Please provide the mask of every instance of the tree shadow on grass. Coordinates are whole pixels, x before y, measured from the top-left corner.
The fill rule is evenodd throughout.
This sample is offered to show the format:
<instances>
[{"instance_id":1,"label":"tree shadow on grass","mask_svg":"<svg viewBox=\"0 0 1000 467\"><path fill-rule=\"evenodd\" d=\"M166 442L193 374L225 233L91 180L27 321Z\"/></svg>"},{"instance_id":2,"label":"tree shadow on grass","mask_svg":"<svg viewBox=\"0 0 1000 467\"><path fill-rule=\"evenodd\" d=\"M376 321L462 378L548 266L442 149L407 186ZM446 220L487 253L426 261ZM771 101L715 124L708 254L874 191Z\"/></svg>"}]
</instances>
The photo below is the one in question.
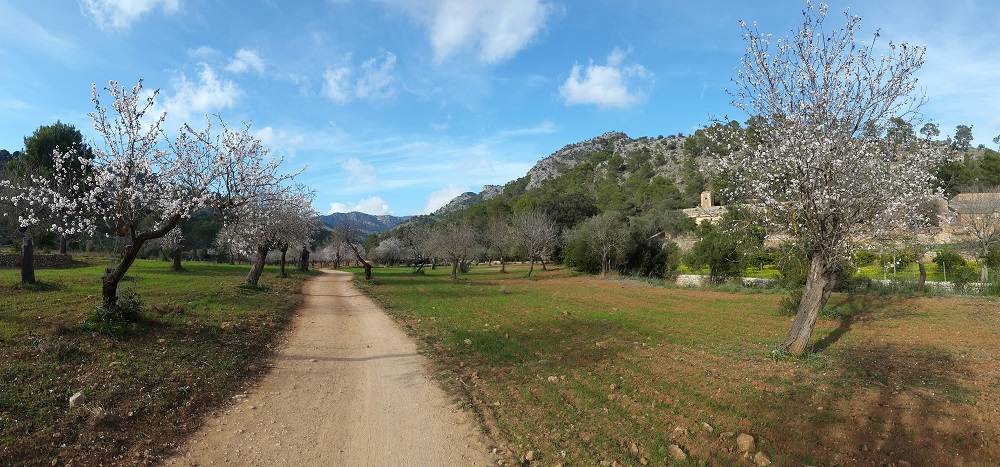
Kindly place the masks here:
<instances>
[{"instance_id":1,"label":"tree shadow on grass","mask_svg":"<svg viewBox=\"0 0 1000 467\"><path fill-rule=\"evenodd\" d=\"M852 294L844 296L841 300L828 304L828 309L836 310L832 313L840 319L838 327L815 343L811 349L815 352L822 352L837 342L852 329L853 325L858 321L879 319L886 311L891 302L890 297L865 294ZM892 312L893 317L899 317L900 312Z\"/></svg>"},{"instance_id":2,"label":"tree shadow on grass","mask_svg":"<svg viewBox=\"0 0 1000 467\"><path fill-rule=\"evenodd\" d=\"M971 368L964 360L955 358L949 350L934 346L865 342L839 349L830 356L831 362L824 370L829 376L814 375L811 381L794 381L795 391L780 400L766 400L755 410L771 418L763 435L776 453L776 464L800 462L826 464L891 465L987 465L1000 457L1000 447L983 440L997 437L997 428L983 423L984 409L973 402L978 393L963 383L970 375Z\"/></svg>"}]
</instances>

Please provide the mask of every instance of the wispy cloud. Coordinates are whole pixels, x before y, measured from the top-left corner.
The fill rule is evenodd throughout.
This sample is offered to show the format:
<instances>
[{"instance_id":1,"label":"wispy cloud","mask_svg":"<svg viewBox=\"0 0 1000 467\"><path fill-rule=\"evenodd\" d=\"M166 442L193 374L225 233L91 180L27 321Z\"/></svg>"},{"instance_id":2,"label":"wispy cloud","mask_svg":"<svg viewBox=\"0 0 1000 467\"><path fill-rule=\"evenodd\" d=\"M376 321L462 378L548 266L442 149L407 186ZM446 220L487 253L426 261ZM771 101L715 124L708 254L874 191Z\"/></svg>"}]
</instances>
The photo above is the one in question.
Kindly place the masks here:
<instances>
[{"instance_id":1,"label":"wispy cloud","mask_svg":"<svg viewBox=\"0 0 1000 467\"><path fill-rule=\"evenodd\" d=\"M17 27L0 28L0 37L5 49L10 48L26 49L65 61L70 61L78 58L81 54L78 45L68 38L59 36L51 32L41 24L23 14L12 6L0 3L0 16L6 19L7 24L17 25Z\"/></svg>"},{"instance_id":2,"label":"wispy cloud","mask_svg":"<svg viewBox=\"0 0 1000 467\"><path fill-rule=\"evenodd\" d=\"M567 79L560 87L560 94L567 105L587 104L596 105L603 109L610 108L627 108L644 101L646 94L645 89L653 83L653 75L644 66L638 63L624 64L625 59L631 50L624 51L617 47L608 55L606 65L596 65L592 59L584 69L578 64L574 64Z\"/></svg>"},{"instance_id":3,"label":"wispy cloud","mask_svg":"<svg viewBox=\"0 0 1000 467\"><path fill-rule=\"evenodd\" d=\"M324 74L324 82L322 94L341 106L354 99L369 101L387 100L395 94L395 78L394 73L396 61L396 56L391 53L385 53L381 58L375 57L365 60L357 70L351 65L328 69Z\"/></svg>"},{"instance_id":4,"label":"wispy cloud","mask_svg":"<svg viewBox=\"0 0 1000 467\"><path fill-rule=\"evenodd\" d=\"M251 50L244 48L240 48L226 67L226 70L235 73L242 73L253 70L259 75L263 75L265 67L264 62L256 51Z\"/></svg>"},{"instance_id":5,"label":"wispy cloud","mask_svg":"<svg viewBox=\"0 0 1000 467\"><path fill-rule=\"evenodd\" d=\"M104 30L128 30L135 21L159 8L163 13L172 14L180 9L180 0L81 0L80 4L83 11L94 20L98 27Z\"/></svg>"},{"instance_id":6,"label":"wispy cloud","mask_svg":"<svg viewBox=\"0 0 1000 467\"><path fill-rule=\"evenodd\" d=\"M350 158L342 164L342 168L349 174L348 181L350 183L355 183L367 185L373 185L376 181L376 170L374 166L364 163L359 158Z\"/></svg>"},{"instance_id":7,"label":"wispy cloud","mask_svg":"<svg viewBox=\"0 0 1000 467\"><path fill-rule=\"evenodd\" d=\"M303 145L305 138L302 134L292 133L282 130L277 130L270 126L266 126L262 128L254 130L254 135L260 140L262 144L271 149L274 155L295 157L298 149Z\"/></svg>"},{"instance_id":8,"label":"wispy cloud","mask_svg":"<svg viewBox=\"0 0 1000 467\"><path fill-rule=\"evenodd\" d=\"M532 127L508 130L500 131L498 134L499 137L504 138L514 136L524 136L550 134L555 132L556 128L553 122L547 119Z\"/></svg>"},{"instance_id":9,"label":"wispy cloud","mask_svg":"<svg viewBox=\"0 0 1000 467\"><path fill-rule=\"evenodd\" d=\"M493 65L509 60L535 40L557 9L554 5L538 0L438 0L415 2L404 0L378 0L385 3L403 8L409 12L415 20L428 29L430 42L437 62L442 62L453 56L461 54L473 54L481 63Z\"/></svg>"}]
</instances>

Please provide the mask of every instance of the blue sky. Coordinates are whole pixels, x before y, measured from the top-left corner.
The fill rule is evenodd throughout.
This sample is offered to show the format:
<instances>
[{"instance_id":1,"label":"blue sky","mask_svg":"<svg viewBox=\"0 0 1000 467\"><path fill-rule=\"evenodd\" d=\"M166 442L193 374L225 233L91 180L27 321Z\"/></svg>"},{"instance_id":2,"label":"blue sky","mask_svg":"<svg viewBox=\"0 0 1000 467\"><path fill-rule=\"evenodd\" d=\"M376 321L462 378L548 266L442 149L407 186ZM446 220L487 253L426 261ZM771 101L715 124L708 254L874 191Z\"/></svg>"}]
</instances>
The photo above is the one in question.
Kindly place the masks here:
<instances>
[{"instance_id":1,"label":"blue sky","mask_svg":"<svg viewBox=\"0 0 1000 467\"><path fill-rule=\"evenodd\" d=\"M289 171L308 166L299 179L317 190L315 206L318 212L358 210L374 214L410 215L432 211L463 191L479 191L484 184L502 184L524 175L536 161L563 147L616 129L633 137L691 133L714 117L747 118L732 109L726 89L744 51L738 20L756 21L762 31L785 36L799 24L804 0L686 2L622 0L317 0L313 1L223 0L0 0L0 149L20 150L24 136L56 120L72 124L92 138L90 87L114 80L129 86L141 78L147 88L160 88L159 109L168 112L166 131L174 134L182 122L201 123L207 114L220 113L229 124L252 120L255 134L285 160ZM922 111L948 135L959 124L973 125L974 143L990 146L1000 130L1000 5L992 1L829 1L832 22L839 25L845 9L863 17L863 39L881 29L881 39L927 45L926 63L917 76L930 101Z\"/></svg>"}]
</instances>

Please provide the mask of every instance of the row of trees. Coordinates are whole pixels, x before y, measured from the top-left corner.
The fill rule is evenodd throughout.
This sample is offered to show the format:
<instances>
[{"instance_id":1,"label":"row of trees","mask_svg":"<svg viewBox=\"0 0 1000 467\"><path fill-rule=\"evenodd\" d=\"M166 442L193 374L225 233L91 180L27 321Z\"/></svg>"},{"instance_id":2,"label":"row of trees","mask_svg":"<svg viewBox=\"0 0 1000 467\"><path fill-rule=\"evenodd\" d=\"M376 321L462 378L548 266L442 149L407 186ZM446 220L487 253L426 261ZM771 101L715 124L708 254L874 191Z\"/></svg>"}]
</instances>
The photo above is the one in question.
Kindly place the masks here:
<instances>
[{"instance_id":1,"label":"row of trees","mask_svg":"<svg viewBox=\"0 0 1000 467\"><path fill-rule=\"evenodd\" d=\"M0 182L5 215L15 219L22 250L22 282L34 282L32 230L54 232L64 238L68 235L102 233L117 240L113 258L102 278L102 295L105 311L114 312L118 299L118 286L146 243L168 237L182 221L197 212L213 211L224 224L223 235L237 250L259 252L274 249L285 251L305 245L313 228L312 193L305 187L292 183L294 175L279 171L283 159L271 157L268 149L251 134L249 123L231 130L220 117L206 120L205 129L198 131L185 123L173 138L161 129L166 115L151 115L158 91L144 92L141 81L129 89L113 81L100 92L95 84L91 92L94 111L90 114L99 141L92 145L84 145L78 131L60 123L35 133L69 133L72 145L35 148L29 144L22 156L10 161ZM264 259L258 255L246 282L256 285ZM112 100L110 108L101 104L104 92ZM181 237L175 232L165 244L178 243ZM222 129L213 132L215 120Z\"/></svg>"}]
</instances>

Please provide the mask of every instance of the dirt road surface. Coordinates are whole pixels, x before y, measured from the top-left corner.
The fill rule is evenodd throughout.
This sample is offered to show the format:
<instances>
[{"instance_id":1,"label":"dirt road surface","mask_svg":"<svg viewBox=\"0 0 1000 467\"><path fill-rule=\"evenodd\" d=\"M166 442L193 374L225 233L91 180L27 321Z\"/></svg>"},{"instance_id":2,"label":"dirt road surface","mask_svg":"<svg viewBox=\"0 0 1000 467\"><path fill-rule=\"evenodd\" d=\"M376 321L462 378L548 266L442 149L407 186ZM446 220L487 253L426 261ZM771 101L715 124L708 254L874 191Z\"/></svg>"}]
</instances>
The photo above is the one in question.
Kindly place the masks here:
<instances>
[{"instance_id":1,"label":"dirt road surface","mask_svg":"<svg viewBox=\"0 0 1000 467\"><path fill-rule=\"evenodd\" d=\"M475 466L496 465L498 461L471 414L460 409L429 376L427 360L417 353L414 343L370 300L353 287L351 273L327 272L310 280L304 287L305 302L294 319L288 341L275 358L273 370L255 387L237 397L234 403L209 420L166 465L185 466L219 465L372 466Z\"/></svg>"}]
</instances>

